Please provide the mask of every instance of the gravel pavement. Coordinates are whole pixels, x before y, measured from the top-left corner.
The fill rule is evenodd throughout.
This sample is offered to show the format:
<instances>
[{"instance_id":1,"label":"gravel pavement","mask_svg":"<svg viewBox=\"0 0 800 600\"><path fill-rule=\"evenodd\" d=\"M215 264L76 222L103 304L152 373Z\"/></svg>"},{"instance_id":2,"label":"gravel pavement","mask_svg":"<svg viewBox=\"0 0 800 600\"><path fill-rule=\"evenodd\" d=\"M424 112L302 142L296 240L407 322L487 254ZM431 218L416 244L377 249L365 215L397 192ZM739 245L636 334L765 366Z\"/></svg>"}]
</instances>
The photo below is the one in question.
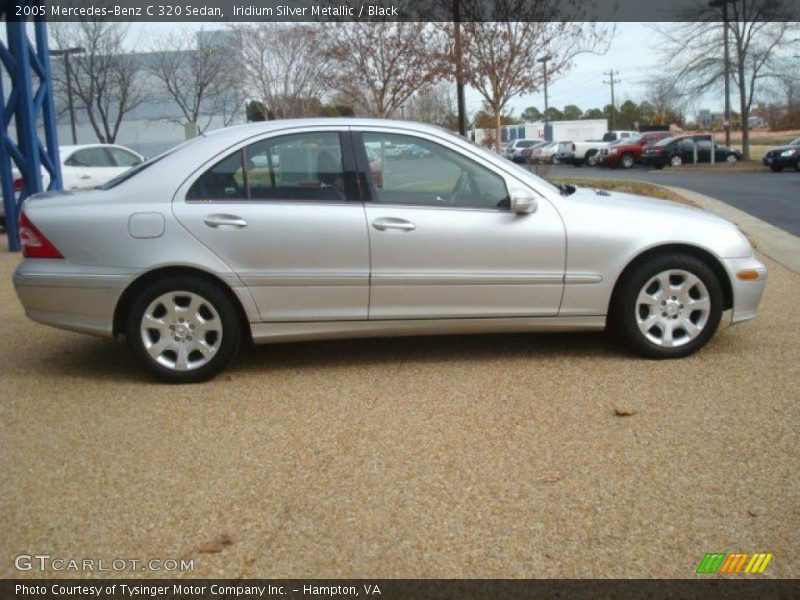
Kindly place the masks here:
<instances>
[{"instance_id":1,"label":"gravel pavement","mask_svg":"<svg viewBox=\"0 0 800 600\"><path fill-rule=\"evenodd\" d=\"M770 278L758 319L735 327L725 324L707 348L688 359L654 362L621 353L601 335L504 335L336 341L259 347L244 352L232 368L211 383L172 387L151 382L135 365L122 342L91 338L38 325L24 318L9 279L18 256L0 251L0 577L41 575L12 569L15 555L41 553L64 558L195 559L189 577L692 577L705 552L773 552L766 577L800 577L800 310L800 277L769 260Z\"/></svg>"}]
</instances>

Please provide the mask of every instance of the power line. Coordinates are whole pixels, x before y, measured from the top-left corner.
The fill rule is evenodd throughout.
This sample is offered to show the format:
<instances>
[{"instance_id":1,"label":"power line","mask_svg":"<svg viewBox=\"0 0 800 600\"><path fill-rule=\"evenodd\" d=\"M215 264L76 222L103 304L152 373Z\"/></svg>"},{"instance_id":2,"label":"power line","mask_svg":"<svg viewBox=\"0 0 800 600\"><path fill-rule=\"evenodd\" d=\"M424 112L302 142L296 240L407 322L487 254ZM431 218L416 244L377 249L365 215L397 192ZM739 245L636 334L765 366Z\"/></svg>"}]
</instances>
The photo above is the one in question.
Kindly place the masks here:
<instances>
[{"instance_id":1,"label":"power line","mask_svg":"<svg viewBox=\"0 0 800 600\"><path fill-rule=\"evenodd\" d=\"M611 95L611 123L610 128L612 131L615 127L615 115L616 111L615 98L615 94L614 87L616 83L621 83L621 80L615 79L615 75L618 76L620 71L614 71L610 68L609 72L604 72L603 75L610 77L607 82L604 78L603 83L610 85Z\"/></svg>"}]
</instances>

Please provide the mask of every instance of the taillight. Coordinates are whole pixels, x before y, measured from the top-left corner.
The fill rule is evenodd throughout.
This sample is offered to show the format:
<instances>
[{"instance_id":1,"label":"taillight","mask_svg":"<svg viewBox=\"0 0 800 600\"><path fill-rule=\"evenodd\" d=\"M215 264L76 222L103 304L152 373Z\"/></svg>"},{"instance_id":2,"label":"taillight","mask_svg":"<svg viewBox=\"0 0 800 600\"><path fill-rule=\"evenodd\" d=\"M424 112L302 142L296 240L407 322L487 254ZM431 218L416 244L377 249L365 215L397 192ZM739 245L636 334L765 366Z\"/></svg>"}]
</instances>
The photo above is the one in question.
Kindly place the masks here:
<instances>
[{"instance_id":1,"label":"taillight","mask_svg":"<svg viewBox=\"0 0 800 600\"><path fill-rule=\"evenodd\" d=\"M19 221L19 235L21 248L23 257L30 258L45 258L60 259L64 257L55 247L33 224L23 210L20 214Z\"/></svg>"},{"instance_id":2,"label":"taillight","mask_svg":"<svg viewBox=\"0 0 800 600\"><path fill-rule=\"evenodd\" d=\"M20 192L23 190L24 184L24 178L22 177L18 177L13 180L14 191L16 192Z\"/></svg>"},{"instance_id":3,"label":"taillight","mask_svg":"<svg viewBox=\"0 0 800 600\"><path fill-rule=\"evenodd\" d=\"M573 142L572 144L572 151L575 151L576 150L576 146Z\"/></svg>"}]
</instances>

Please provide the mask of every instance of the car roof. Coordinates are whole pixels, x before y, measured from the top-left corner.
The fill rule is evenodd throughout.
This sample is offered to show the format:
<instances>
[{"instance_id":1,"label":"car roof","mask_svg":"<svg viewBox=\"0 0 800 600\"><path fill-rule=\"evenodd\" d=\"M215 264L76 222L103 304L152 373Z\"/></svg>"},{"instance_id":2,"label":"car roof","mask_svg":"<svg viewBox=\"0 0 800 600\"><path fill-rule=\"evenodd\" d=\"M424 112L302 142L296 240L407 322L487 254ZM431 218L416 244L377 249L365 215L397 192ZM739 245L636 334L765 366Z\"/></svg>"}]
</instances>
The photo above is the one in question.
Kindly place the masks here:
<instances>
[{"instance_id":1,"label":"car roof","mask_svg":"<svg viewBox=\"0 0 800 600\"><path fill-rule=\"evenodd\" d=\"M135 152L129 148L116 144L109 144L98 143L94 144L59 145L59 154L63 155L72 153L78 150L101 147L102 148L115 147L130 151Z\"/></svg>"}]
</instances>

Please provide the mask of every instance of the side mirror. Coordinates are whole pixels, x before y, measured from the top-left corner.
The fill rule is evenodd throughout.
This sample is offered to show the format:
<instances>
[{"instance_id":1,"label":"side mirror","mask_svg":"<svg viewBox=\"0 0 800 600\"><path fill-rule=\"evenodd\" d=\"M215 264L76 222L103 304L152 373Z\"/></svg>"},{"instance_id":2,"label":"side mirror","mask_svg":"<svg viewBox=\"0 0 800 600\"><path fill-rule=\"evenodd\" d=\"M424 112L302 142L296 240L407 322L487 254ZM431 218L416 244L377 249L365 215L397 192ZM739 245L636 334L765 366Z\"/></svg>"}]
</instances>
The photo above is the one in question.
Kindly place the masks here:
<instances>
[{"instance_id":1,"label":"side mirror","mask_svg":"<svg viewBox=\"0 0 800 600\"><path fill-rule=\"evenodd\" d=\"M511 201L511 211L516 214L530 214L535 212L538 207L537 199L531 193L525 192L517 192L513 194Z\"/></svg>"}]
</instances>

